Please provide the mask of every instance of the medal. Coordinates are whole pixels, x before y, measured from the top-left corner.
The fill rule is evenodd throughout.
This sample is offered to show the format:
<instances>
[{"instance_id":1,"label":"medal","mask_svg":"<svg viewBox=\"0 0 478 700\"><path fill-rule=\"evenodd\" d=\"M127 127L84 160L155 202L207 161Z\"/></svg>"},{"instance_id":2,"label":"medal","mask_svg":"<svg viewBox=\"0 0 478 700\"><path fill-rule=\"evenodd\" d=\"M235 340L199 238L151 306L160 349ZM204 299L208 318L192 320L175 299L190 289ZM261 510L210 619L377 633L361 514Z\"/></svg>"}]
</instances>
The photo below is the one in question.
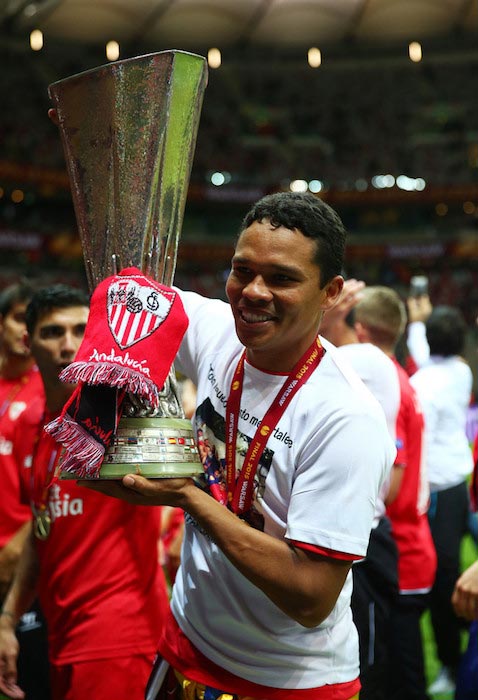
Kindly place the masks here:
<instances>
[{"instance_id":1,"label":"medal","mask_svg":"<svg viewBox=\"0 0 478 700\"><path fill-rule=\"evenodd\" d=\"M46 433L42 431L39 435L34 449L30 479L31 487L31 497L30 504L33 515L33 532L36 538L43 541L50 536L52 525L52 519L48 505L50 487L54 481L58 463L62 452L57 443ZM41 429L46 424L47 418L44 414L41 425Z\"/></svg>"},{"instance_id":2,"label":"medal","mask_svg":"<svg viewBox=\"0 0 478 700\"><path fill-rule=\"evenodd\" d=\"M42 508L41 510L36 512L35 515L33 526L34 533L37 538L41 540L46 540L50 534L51 524L51 518L49 513L46 508Z\"/></svg>"}]
</instances>

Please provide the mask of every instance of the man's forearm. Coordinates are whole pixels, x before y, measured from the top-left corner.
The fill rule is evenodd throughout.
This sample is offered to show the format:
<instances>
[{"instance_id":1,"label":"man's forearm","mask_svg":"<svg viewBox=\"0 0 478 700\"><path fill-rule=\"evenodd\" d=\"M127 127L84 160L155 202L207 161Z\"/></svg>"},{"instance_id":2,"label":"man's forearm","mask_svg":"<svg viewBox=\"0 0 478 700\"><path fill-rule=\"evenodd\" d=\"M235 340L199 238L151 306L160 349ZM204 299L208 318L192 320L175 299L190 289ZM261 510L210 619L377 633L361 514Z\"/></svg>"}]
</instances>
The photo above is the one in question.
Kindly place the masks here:
<instances>
[{"instance_id":1,"label":"man's forearm","mask_svg":"<svg viewBox=\"0 0 478 700\"><path fill-rule=\"evenodd\" d=\"M6 597L1 611L12 620L12 624L16 624L24 612L29 609L36 596L36 587L39 569L37 553L32 530L30 523L28 534L25 539L24 545L19 558L17 568L11 585Z\"/></svg>"},{"instance_id":2,"label":"man's forearm","mask_svg":"<svg viewBox=\"0 0 478 700\"><path fill-rule=\"evenodd\" d=\"M26 522L21 526L0 552L0 579L1 597L3 598L8 590L12 581L26 539L30 531L31 527L30 522Z\"/></svg>"},{"instance_id":3,"label":"man's forearm","mask_svg":"<svg viewBox=\"0 0 478 700\"><path fill-rule=\"evenodd\" d=\"M195 486L191 479L163 479L149 480L135 474L124 477L122 483L110 481L79 481L81 485L109 496L120 498L135 505L166 505L180 507L191 515L237 569L287 615L306 627L314 627L321 623L331 612L343 586L351 563L322 557L306 551L251 527L205 492Z\"/></svg>"},{"instance_id":4,"label":"man's forearm","mask_svg":"<svg viewBox=\"0 0 478 700\"><path fill-rule=\"evenodd\" d=\"M215 542L232 564L249 580L266 594L272 602L287 615L306 627L312 627L321 623L331 612L344 583L350 566L349 562L340 562L320 557L293 546L286 541L275 538L248 525L205 493L196 488L186 488L182 505Z\"/></svg>"}]
</instances>

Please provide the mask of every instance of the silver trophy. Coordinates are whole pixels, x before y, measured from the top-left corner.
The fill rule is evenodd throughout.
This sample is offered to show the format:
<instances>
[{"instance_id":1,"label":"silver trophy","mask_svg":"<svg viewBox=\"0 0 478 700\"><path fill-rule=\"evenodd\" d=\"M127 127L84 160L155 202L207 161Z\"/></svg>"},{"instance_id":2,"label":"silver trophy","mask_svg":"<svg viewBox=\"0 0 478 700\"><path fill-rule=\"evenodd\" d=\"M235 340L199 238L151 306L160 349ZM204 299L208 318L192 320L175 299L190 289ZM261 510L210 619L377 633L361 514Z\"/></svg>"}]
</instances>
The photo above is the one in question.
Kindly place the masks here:
<instances>
[{"instance_id":1,"label":"silver trophy","mask_svg":"<svg viewBox=\"0 0 478 700\"><path fill-rule=\"evenodd\" d=\"M49 94L57 113L90 292L106 277L116 274L123 268L133 266L164 285L172 285L203 96L207 81L207 64L203 57L181 51L171 50L116 62L61 80L49 86ZM174 370L172 366L160 396L159 407L154 408L138 397L128 394L117 432L105 454L100 473L101 479L117 479L133 471L152 478L197 475L203 471L189 419L185 419Z\"/></svg>"}]
</instances>

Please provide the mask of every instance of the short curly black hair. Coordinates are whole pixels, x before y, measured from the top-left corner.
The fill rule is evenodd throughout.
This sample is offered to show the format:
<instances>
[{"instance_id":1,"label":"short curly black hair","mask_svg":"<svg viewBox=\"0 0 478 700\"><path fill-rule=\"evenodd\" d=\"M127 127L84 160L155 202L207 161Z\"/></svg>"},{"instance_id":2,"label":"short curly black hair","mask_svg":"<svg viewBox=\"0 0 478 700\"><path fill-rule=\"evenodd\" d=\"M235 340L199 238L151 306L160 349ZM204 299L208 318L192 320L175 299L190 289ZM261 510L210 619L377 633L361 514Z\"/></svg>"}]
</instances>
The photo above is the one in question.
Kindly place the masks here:
<instances>
[{"instance_id":1,"label":"short curly black hair","mask_svg":"<svg viewBox=\"0 0 478 700\"><path fill-rule=\"evenodd\" d=\"M318 197L309 193L281 192L265 196L255 203L243 219L239 235L255 221L268 220L274 228L282 226L291 230L297 229L304 235L315 240L317 244L316 248L315 261L321 268L322 283L325 284L335 276L341 274L344 264L346 237L346 231L341 219L333 209Z\"/></svg>"},{"instance_id":2,"label":"short curly black hair","mask_svg":"<svg viewBox=\"0 0 478 700\"><path fill-rule=\"evenodd\" d=\"M56 284L42 288L34 293L27 307L25 316L27 332L31 335L34 333L37 323L47 314L54 309L75 307L80 306L85 306L89 307L90 302L88 294L82 290L65 284Z\"/></svg>"}]
</instances>

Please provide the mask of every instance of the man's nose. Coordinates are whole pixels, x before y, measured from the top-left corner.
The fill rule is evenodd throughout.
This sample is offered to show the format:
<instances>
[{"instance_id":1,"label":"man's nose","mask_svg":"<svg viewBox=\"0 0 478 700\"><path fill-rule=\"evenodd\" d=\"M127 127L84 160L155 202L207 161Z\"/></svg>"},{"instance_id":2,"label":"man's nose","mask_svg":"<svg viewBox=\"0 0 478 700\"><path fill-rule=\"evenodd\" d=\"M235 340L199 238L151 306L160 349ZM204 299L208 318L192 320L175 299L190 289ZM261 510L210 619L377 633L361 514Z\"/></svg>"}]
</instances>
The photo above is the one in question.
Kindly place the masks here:
<instances>
[{"instance_id":1,"label":"man's nose","mask_svg":"<svg viewBox=\"0 0 478 700\"><path fill-rule=\"evenodd\" d=\"M63 336L63 340L61 349L63 354L70 356L74 356L76 353L80 344L78 338L72 333L67 333Z\"/></svg>"},{"instance_id":2,"label":"man's nose","mask_svg":"<svg viewBox=\"0 0 478 700\"><path fill-rule=\"evenodd\" d=\"M272 295L268 286L264 279L261 275L257 275L252 279L248 283L243 289L242 294L249 299L254 300L270 300Z\"/></svg>"}]
</instances>

